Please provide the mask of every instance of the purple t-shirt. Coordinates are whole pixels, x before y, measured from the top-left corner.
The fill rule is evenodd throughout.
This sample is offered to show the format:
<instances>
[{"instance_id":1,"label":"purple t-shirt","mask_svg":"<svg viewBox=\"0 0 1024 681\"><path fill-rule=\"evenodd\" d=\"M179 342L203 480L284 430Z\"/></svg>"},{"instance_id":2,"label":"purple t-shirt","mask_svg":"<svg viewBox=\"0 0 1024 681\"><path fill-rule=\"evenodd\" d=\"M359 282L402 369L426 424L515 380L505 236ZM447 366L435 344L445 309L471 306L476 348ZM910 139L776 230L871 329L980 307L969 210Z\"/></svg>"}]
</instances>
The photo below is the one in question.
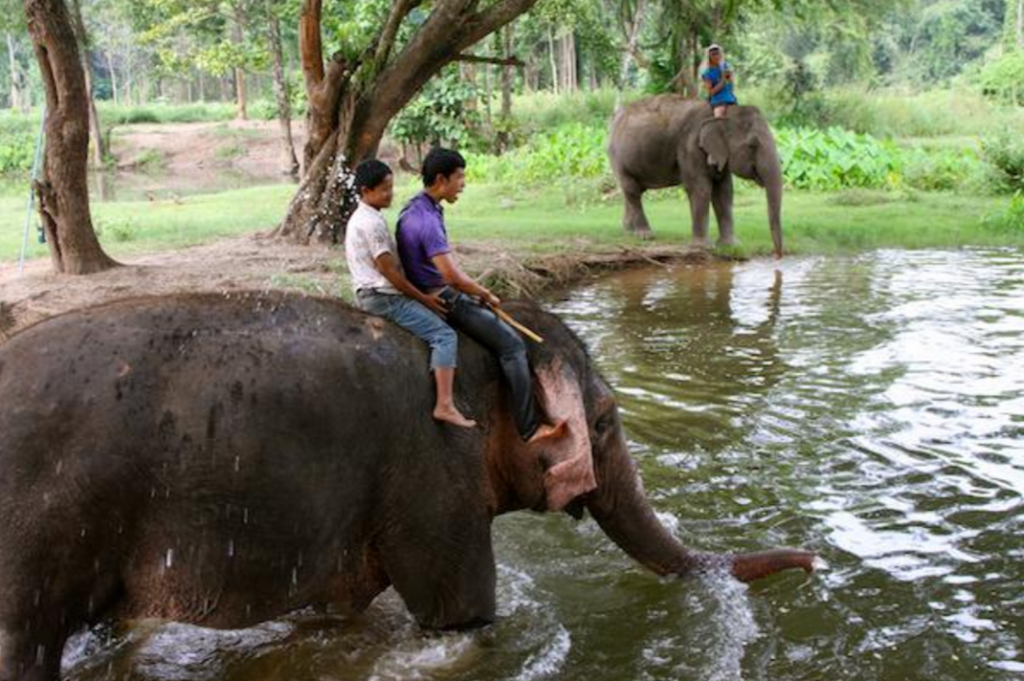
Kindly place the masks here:
<instances>
[{"instance_id":1,"label":"purple t-shirt","mask_svg":"<svg viewBox=\"0 0 1024 681\"><path fill-rule=\"evenodd\" d=\"M422 291L430 291L443 287L445 283L441 274L432 261L433 257L450 252L451 248L448 243L442 208L426 192L421 192L411 199L401 212L397 223L396 238L399 257L408 280Z\"/></svg>"}]
</instances>

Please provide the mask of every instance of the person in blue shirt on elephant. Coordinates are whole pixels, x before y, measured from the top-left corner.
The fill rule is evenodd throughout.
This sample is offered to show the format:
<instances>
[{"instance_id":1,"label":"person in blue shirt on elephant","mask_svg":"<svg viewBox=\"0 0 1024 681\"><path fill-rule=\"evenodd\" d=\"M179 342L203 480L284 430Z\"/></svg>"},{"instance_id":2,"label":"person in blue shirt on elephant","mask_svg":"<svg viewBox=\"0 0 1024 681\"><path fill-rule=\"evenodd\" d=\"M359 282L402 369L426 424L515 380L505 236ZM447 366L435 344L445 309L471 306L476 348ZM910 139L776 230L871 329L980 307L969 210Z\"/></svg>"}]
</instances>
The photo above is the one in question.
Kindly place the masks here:
<instances>
[{"instance_id":1,"label":"person in blue shirt on elephant","mask_svg":"<svg viewBox=\"0 0 1024 681\"><path fill-rule=\"evenodd\" d=\"M713 44L707 50L707 66L702 70L701 75L709 97L709 102L713 108L715 118L725 118L727 111L727 107L739 104L733 91L733 73L730 66L725 60L723 51L719 45Z\"/></svg>"}]
</instances>

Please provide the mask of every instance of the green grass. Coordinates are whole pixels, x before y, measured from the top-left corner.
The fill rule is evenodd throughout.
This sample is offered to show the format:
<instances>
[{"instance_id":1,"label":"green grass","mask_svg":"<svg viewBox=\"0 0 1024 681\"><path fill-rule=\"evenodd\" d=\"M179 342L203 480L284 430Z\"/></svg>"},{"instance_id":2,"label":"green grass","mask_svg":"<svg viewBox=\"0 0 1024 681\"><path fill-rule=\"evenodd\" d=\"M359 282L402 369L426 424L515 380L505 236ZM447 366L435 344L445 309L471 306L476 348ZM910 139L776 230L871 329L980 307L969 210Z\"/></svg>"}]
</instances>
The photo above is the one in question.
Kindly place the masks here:
<instances>
[{"instance_id":1,"label":"green grass","mask_svg":"<svg viewBox=\"0 0 1024 681\"><path fill-rule=\"evenodd\" d=\"M1006 199L938 193L889 194L876 191L874 201L862 198L871 192L862 191L860 201L837 200L841 193L790 192L785 196L783 229L787 253L799 254L835 253L880 248L950 248L968 245L1024 245L1024 234L989 229L981 224L985 215L1005 210ZM624 233L621 226L622 204L617 196L605 201L598 200L573 208L566 205L565 193L551 190L517 191L492 187L469 187L464 201L447 211L453 240L496 239L512 244L522 241L525 250L542 251L565 249L565 242L585 239L596 244L632 245L638 242ZM743 188L738 192L735 206L736 232L741 244L740 255L770 254L771 242L763 194L753 188ZM660 243L686 243L690 238L690 223L687 202L678 190L666 190L646 201L644 206Z\"/></svg>"},{"instance_id":2,"label":"green grass","mask_svg":"<svg viewBox=\"0 0 1024 681\"><path fill-rule=\"evenodd\" d=\"M157 103L141 105L115 105L111 102L99 102L97 105L101 121L105 127L116 124L160 123L185 123L232 120L237 112L233 103L223 103L165 104Z\"/></svg>"},{"instance_id":3,"label":"green grass","mask_svg":"<svg viewBox=\"0 0 1024 681\"><path fill-rule=\"evenodd\" d=\"M1024 231L999 229L984 225L982 218L1006 212L1009 199L933 192L891 192L860 190L834 193L787 192L784 207L784 234L787 252L794 254L836 253L879 248L953 248L963 246L1024 245ZM451 239L458 244L484 239L525 254L635 245L640 243L621 229L622 204L618 195L603 199L596 185L574 183L563 188L529 189L489 185L471 185L457 204L446 209ZM187 197L179 201L141 201L92 204L102 243L114 255L178 248L223 237L270 229L281 219L296 186L284 184ZM735 212L741 255L767 255L771 246L763 194L755 188L742 186L737 193ZM690 240L689 214L685 198L678 189L651 193L645 206L660 244L684 244ZM0 198L0 263L18 260L25 207L24 197ZM418 189L414 178L400 180L394 207L385 213L392 227L402 204ZM34 229L30 237L29 258L46 257L46 247L36 242Z\"/></svg>"},{"instance_id":4,"label":"green grass","mask_svg":"<svg viewBox=\"0 0 1024 681\"><path fill-rule=\"evenodd\" d=\"M267 230L275 226L283 215L288 202L295 190L295 185L283 184L192 196L176 201L133 201L102 203L95 200L92 204L93 223L99 228L101 244L113 255L118 256L141 252L179 248L206 242L222 237ZM0 262L16 261L20 250L25 216L25 196L0 198ZM38 244L34 227L30 232L28 258L47 257L46 245Z\"/></svg>"}]
</instances>

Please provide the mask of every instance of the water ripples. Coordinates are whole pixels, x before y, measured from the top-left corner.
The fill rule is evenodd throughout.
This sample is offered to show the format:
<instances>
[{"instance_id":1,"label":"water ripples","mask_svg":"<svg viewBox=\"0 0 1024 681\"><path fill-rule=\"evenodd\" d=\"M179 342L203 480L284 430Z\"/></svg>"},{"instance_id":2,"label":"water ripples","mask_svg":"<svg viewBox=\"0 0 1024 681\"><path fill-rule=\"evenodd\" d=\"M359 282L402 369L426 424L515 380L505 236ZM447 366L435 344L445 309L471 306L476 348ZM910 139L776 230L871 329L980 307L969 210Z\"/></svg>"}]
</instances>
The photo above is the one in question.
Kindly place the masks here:
<instances>
[{"instance_id":1,"label":"water ripples","mask_svg":"<svg viewBox=\"0 0 1024 681\"><path fill-rule=\"evenodd\" d=\"M76 681L118 678L149 679L301 679L600 680L1005 679L1024 672L1024 260L1018 251L881 252L852 257L788 259L778 268L767 262L622 273L578 289L552 305L586 341L618 398L632 449L661 522L691 547L719 552L783 545L816 549L831 567L811 578L789 573L748 587L722 575L683 581L654 578L621 553L592 521L574 522L563 516L511 515L495 522L500 622L476 633L429 634L419 631L396 595L389 591L363 616L326 618L304 613L243 632L214 632L177 625L138 628L119 638L93 632L77 639L66 660Z\"/></svg>"}]
</instances>

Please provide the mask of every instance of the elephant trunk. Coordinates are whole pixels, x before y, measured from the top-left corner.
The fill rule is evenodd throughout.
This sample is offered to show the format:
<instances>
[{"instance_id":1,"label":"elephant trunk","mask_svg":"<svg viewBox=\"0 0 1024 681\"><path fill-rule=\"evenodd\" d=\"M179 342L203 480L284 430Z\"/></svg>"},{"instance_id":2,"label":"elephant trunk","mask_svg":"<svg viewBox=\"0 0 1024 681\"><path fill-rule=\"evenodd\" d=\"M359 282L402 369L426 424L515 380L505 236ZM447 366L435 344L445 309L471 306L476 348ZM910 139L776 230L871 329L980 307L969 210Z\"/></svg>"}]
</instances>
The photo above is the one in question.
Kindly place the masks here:
<instances>
[{"instance_id":1,"label":"elephant trunk","mask_svg":"<svg viewBox=\"0 0 1024 681\"><path fill-rule=\"evenodd\" d=\"M783 251L783 245L781 221L781 215L783 188L783 179L781 167L777 153L773 144L767 144L760 152L757 164L757 173L766 191L768 210L768 215L775 256L781 258Z\"/></svg>"},{"instance_id":2,"label":"elephant trunk","mask_svg":"<svg viewBox=\"0 0 1024 681\"><path fill-rule=\"evenodd\" d=\"M591 514L610 538L629 555L649 569L660 575L674 574L683 576L706 571L727 571L741 581L749 581L768 576L789 568L799 568L809 573L814 569L814 554L806 551L783 549L741 554L715 554L688 550L657 518L647 499L621 434L601 466L599 487L588 495L587 506Z\"/></svg>"}]
</instances>

